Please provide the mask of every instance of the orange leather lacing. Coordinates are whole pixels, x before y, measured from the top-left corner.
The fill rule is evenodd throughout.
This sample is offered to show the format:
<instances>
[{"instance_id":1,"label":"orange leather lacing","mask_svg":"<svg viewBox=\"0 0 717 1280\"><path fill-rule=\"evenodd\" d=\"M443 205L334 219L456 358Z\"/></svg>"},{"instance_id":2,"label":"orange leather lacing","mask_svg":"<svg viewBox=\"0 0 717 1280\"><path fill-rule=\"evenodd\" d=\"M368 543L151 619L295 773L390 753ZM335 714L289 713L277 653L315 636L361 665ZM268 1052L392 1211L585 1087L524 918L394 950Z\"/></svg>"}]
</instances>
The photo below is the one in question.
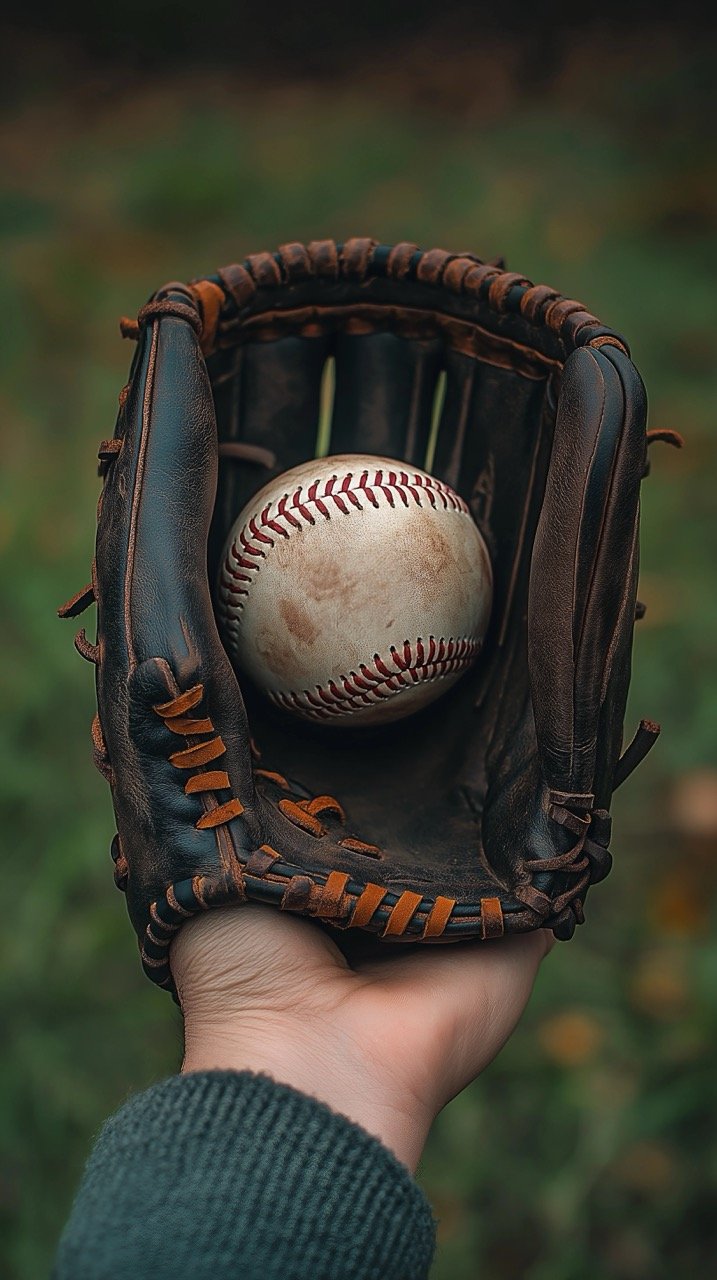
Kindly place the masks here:
<instances>
[{"instance_id":1,"label":"orange leather lacing","mask_svg":"<svg viewBox=\"0 0 717 1280\"><path fill-rule=\"evenodd\" d=\"M345 873L333 870L327 877L324 885L313 885L307 882L305 877L295 877L290 881L281 904L284 909L300 909L344 927L369 927L376 912L384 903L389 891L386 887L369 881L355 900L346 890L350 877ZM405 889L390 910L380 934L382 938L399 939L409 937L409 928L423 902L421 893ZM440 938L445 931L456 904L456 899L438 895L428 909L420 935L412 931L410 937L427 941ZM485 940L502 936L504 929L504 918L500 901L497 897L480 899L481 936Z\"/></svg>"},{"instance_id":2,"label":"orange leather lacing","mask_svg":"<svg viewBox=\"0 0 717 1280\"><path fill-rule=\"evenodd\" d=\"M326 834L326 828L321 822L318 815L326 813L333 813L342 823L345 819L345 814L340 804L330 796L320 796L310 800L281 799L278 803L279 810L297 826L308 833L318 838Z\"/></svg>"},{"instance_id":3,"label":"orange leather lacing","mask_svg":"<svg viewBox=\"0 0 717 1280\"><path fill-rule=\"evenodd\" d=\"M295 825L308 834L318 839L328 834L328 829L320 820L321 815L330 814L342 824L346 819L345 811L337 799L328 795L320 795L309 799L291 797L287 796L279 800L277 806L280 812ZM347 836L338 840L338 844L349 851L373 858L381 858L381 851L379 847L354 837ZM291 786L287 779L279 772L256 767L255 778L263 779L284 791L291 792Z\"/></svg>"},{"instance_id":4,"label":"orange leather lacing","mask_svg":"<svg viewBox=\"0 0 717 1280\"><path fill-rule=\"evenodd\" d=\"M376 913L384 904L389 892L388 888L370 881L363 886L357 897L349 890L350 874L331 870L324 883L317 883L305 874L294 875L289 880L281 901L281 909L309 914L343 928L369 928ZM380 934L384 938L404 939L424 899L421 893L404 890L390 909ZM438 939L444 932L456 904L456 899L438 895L428 908L420 940ZM500 936L504 930L503 915L499 898L481 899L481 932L484 939ZM265 875L280 855L268 846L262 846L261 850L251 856L245 868L247 875ZM411 930L411 936L415 939L417 935Z\"/></svg>"},{"instance_id":5,"label":"orange leather lacing","mask_svg":"<svg viewBox=\"0 0 717 1280\"><path fill-rule=\"evenodd\" d=\"M232 788L228 772L220 769L204 770L204 766L218 759L226 753L226 747L220 735L216 734L211 719L190 716L186 713L198 706L204 695L204 686L199 684L164 703L154 705L153 710L163 721L168 730L189 740L209 734L216 735L205 741L189 744L183 749L169 755L170 762L175 768L196 770L184 785L185 795L198 794L203 795ZM200 830L217 827L228 822L242 814L244 807L238 798L232 796L229 800L209 806L194 826Z\"/></svg>"},{"instance_id":6,"label":"orange leather lacing","mask_svg":"<svg viewBox=\"0 0 717 1280\"><path fill-rule=\"evenodd\" d=\"M262 778L272 783L289 792L291 788L287 780L283 775L276 771L259 768L255 768L255 777ZM255 747L256 758L260 758L258 751Z\"/></svg>"}]
</instances>

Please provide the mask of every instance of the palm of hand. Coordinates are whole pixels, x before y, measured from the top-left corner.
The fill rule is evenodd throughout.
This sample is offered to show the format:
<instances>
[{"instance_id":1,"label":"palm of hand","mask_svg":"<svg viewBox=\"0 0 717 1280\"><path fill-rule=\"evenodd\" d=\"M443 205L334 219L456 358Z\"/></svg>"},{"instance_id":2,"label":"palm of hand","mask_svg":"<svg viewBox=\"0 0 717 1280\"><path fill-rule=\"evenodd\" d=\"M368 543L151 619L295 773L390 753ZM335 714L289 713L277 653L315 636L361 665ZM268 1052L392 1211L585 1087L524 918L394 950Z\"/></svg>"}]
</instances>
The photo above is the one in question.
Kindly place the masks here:
<instances>
[{"instance_id":1,"label":"palm of hand","mask_svg":"<svg viewBox=\"0 0 717 1280\"><path fill-rule=\"evenodd\" d=\"M262 1071L327 1103L383 1139L409 1167L415 1165L432 1120L440 1109L492 1060L513 1030L527 1002L539 964L548 949L547 935L541 932L485 943L413 948L386 945L361 935L338 934L338 943L313 923L255 905L212 912L184 926L172 948L172 965L185 1016L185 1071L224 1067Z\"/></svg>"}]
</instances>

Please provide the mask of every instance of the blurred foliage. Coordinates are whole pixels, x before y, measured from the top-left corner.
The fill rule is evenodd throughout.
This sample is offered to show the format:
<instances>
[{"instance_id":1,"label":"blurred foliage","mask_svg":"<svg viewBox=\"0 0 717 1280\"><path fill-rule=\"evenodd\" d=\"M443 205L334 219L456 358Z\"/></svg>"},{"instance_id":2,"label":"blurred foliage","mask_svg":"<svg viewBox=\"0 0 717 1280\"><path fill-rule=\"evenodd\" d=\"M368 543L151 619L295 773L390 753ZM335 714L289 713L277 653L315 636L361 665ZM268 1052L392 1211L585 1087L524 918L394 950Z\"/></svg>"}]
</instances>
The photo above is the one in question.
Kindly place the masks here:
<instances>
[{"instance_id":1,"label":"blurred foliage","mask_svg":"<svg viewBox=\"0 0 717 1280\"><path fill-rule=\"evenodd\" d=\"M711 929L717 869L715 491L715 156L704 109L715 75L707 56L674 43L668 33L634 45L577 45L549 87L530 95L512 78L509 47L497 58L469 48L443 60L439 49L414 50L397 75L374 63L334 86L284 82L266 93L202 72L123 86L122 75L76 74L70 91L31 82L0 122L0 297L3 311L0 542L3 703L0 749L5 908L0 945L0 1006L6 1051L0 1064L0 1271L11 1280L32 1280L44 1274L94 1132L125 1095L177 1068L181 1030L175 1009L140 976L122 900L113 888L108 850L113 828L109 795L90 765L88 730L93 708L92 679L52 609L88 578L94 532L94 448L111 430L130 355L115 325L166 278L188 278L282 240L363 234L506 256L511 267L556 284L627 335L650 394L652 426L678 427L688 439L685 451L654 450L652 475L645 488L642 596L649 607L637 639L628 733L642 714L663 720L665 735L616 805L615 872L590 898L587 927L548 960L527 1018L496 1064L439 1118L420 1174L441 1222L435 1279L637 1280L711 1270L715 1247L715 1001L717 949Z\"/></svg>"}]
</instances>

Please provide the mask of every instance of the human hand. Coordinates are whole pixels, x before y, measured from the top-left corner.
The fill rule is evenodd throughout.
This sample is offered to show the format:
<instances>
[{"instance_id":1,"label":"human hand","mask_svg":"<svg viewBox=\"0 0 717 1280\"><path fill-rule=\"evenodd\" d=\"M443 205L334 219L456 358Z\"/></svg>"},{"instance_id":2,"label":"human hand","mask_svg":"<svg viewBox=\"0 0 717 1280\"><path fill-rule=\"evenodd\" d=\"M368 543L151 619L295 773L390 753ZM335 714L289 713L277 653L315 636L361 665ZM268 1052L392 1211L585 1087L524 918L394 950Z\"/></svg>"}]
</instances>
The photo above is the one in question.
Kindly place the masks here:
<instances>
[{"instance_id":1,"label":"human hand","mask_svg":"<svg viewBox=\"0 0 717 1280\"><path fill-rule=\"evenodd\" d=\"M223 1068L262 1072L322 1101L380 1139L410 1170L415 1170L431 1124L442 1107L476 1077L498 1053L514 1029L528 1001L540 963L552 946L552 935L543 930L491 942L418 947L391 946L363 936L339 935L337 942L311 920L279 914L258 904L212 911L187 922L172 945L171 964L185 1019L184 1072Z\"/></svg>"}]
</instances>

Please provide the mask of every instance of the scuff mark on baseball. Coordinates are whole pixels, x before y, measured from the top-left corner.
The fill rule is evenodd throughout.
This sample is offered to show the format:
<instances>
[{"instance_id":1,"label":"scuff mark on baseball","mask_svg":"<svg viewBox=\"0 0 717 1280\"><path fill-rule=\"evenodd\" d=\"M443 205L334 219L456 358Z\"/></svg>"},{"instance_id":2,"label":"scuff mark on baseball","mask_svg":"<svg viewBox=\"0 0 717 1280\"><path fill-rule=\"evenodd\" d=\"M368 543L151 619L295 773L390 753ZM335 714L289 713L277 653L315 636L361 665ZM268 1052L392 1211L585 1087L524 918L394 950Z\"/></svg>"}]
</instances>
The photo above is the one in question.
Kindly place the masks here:
<instances>
[{"instance_id":1,"label":"scuff mark on baseball","mask_svg":"<svg viewBox=\"0 0 717 1280\"><path fill-rule=\"evenodd\" d=\"M217 593L219 623L230 658L275 704L306 719L330 725L376 724L406 717L437 698L463 675L478 657L488 625L492 600L492 570L486 545L463 499L444 483L417 468L387 458L354 454L309 461L275 478L252 498L233 525L222 558Z\"/></svg>"}]
</instances>

